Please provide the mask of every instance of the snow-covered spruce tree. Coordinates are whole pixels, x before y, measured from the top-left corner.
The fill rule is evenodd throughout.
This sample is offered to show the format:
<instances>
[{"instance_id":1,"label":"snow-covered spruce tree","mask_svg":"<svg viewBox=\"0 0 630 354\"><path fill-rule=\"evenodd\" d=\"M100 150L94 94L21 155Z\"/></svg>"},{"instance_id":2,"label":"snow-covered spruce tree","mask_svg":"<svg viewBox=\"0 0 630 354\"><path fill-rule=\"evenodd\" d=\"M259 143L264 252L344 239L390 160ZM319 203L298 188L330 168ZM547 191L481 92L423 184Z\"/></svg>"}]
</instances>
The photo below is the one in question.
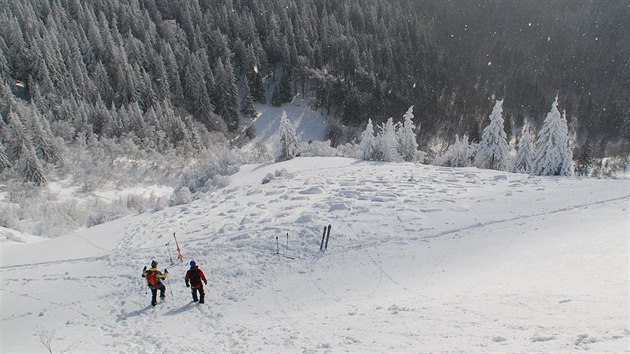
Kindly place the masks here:
<instances>
[{"instance_id":1,"label":"snow-covered spruce tree","mask_svg":"<svg viewBox=\"0 0 630 354\"><path fill-rule=\"evenodd\" d=\"M366 127L361 136L359 154L360 154L359 158L370 161L374 159L374 155L376 148L376 137L374 136L374 132L373 125L371 119L368 119L368 123L367 123Z\"/></svg>"},{"instance_id":2,"label":"snow-covered spruce tree","mask_svg":"<svg viewBox=\"0 0 630 354\"><path fill-rule=\"evenodd\" d=\"M572 150L571 145L572 147L571 139L566 116L566 110L563 110L560 127L562 134L562 136L566 136L566 141L564 145L562 145L566 148L560 150L562 154L562 165L561 169L564 170L569 171L569 175L573 174L573 157Z\"/></svg>"},{"instance_id":3,"label":"snow-covered spruce tree","mask_svg":"<svg viewBox=\"0 0 630 354\"><path fill-rule=\"evenodd\" d=\"M236 81L229 58L224 61L220 58L216 60L215 69L215 98L216 108L215 112L223 118L229 132L236 132L239 126L238 105L238 94L236 85Z\"/></svg>"},{"instance_id":4,"label":"snow-covered spruce tree","mask_svg":"<svg viewBox=\"0 0 630 354\"><path fill-rule=\"evenodd\" d=\"M471 166L471 163L474 150L471 146L467 135L463 135L461 138L457 135L456 135L454 144L450 146L444 154L436 158L434 162L435 165L451 167L466 167Z\"/></svg>"},{"instance_id":5,"label":"snow-covered spruce tree","mask_svg":"<svg viewBox=\"0 0 630 354\"><path fill-rule=\"evenodd\" d=\"M526 122L522 128L521 136L519 140L517 153L514 167L513 171L517 173L525 173L529 174L533 172L534 145L532 134L531 135L529 124Z\"/></svg>"},{"instance_id":6,"label":"snow-covered spruce tree","mask_svg":"<svg viewBox=\"0 0 630 354\"><path fill-rule=\"evenodd\" d=\"M47 180L44 174L43 168L39 160L36 155L34 150L32 146L28 146L24 143L22 149L23 152L19 160L20 174L25 182L30 182L36 185L41 186L46 184Z\"/></svg>"},{"instance_id":7,"label":"snow-covered spruce tree","mask_svg":"<svg viewBox=\"0 0 630 354\"><path fill-rule=\"evenodd\" d=\"M17 112L10 108L7 117L8 134L7 145L7 153L10 161L17 160L24 154L24 148L32 145L28 135Z\"/></svg>"},{"instance_id":8,"label":"snow-covered spruce tree","mask_svg":"<svg viewBox=\"0 0 630 354\"><path fill-rule=\"evenodd\" d=\"M298 154L299 144L297 137L296 131L291 123L287 118L286 112L283 111L280 122L279 131L280 145L280 149L276 161L283 161L292 159Z\"/></svg>"},{"instance_id":9,"label":"snow-covered spruce tree","mask_svg":"<svg viewBox=\"0 0 630 354\"><path fill-rule=\"evenodd\" d=\"M5 150L2 140L0 140L0 173L1 173L10 166L10 164L7 156Z\"/></svg>"},{"instance_id":10,"label":"snow-covered spruce tree","mask_svg":"<svg viewBox=\"0 0 630 354\"><path fill-rule=\"evenodd\" d=\"M251 94L247 78L244 78L243 83L243 97L241 103L240 113L247 117L255 117L257 113L254 104L253 98Z\"/></svg>"},{"instance_id":11,"label":"snow-covered spruce tree","mask_svg":"<svg viewBox=\"0 0 630 354\"><path fill-rule=\"evenodd\" d=\"M404 120L403 123L402 128L397 131L398 135L399 147L399 152L402 157L404 161L414 161L416 157L418 145L416 141L416 134L414 131L415 126L412 121L414 117L413 112L413 104L403 116Z\"/></svg>"},{"instance_id":12,"label":"snow-covered spruce tree","mask_svg":"<svg viewBox=\"0 0 630 354\"><path fill-rule=\"evenodd\" d=\"M398 152L398 143L395 126L393 122L393 118L390 117L386 123L381 126L381 130L377 138L378 145L377 146L378 155L382 161L392 162L402 160Z\"/></svg>"},{"instance_id":13,"label":"snow-covered spruce tree","mask_svg":"<svg viewBox=\"0 0 630 354\"><path fill-rule=\"evenodd\" d=\"M551 108L545 119L536 141L536 154L534 160L534 169L533 173L536 175L557 175L566 176L571 175L570 167L571 161L571 154L568 148L568 129L566 126L566 120L563 120L558 109L558 97L556 96Z\"/></svg>"},{"instance_id":14,"label":"snow-covered spruce tree","mask_svg":"<svg viewBox=\"0 0 630 354\"><path fill-rule=\"evenodd\" d=\"M63 163L61 148L56 144L55 139L51 131L47 120L42 118L33 104L32 105L32 115L29 128L32 139L33 146L37 156L45 162L59 165Z\"/></svg>"},{"instance_id":15,"label":"snow-covered spruce tree","mask_svg":"<svg viewBox=\"0 0 630 354\"><path fill-rule=\"evenodd\" d=\"M289 75L285 70L282 78L273 93L271 103L275 106L281 106L282 104L291 102L293 100L293 96L291 90L291 85Z\"/></svg>"},{"instance_id":16,"label":"snow-covered spruce tree","mask_svg":"<svg viewBox=\"0 0 630 354\"><path fill-rule=\"evenodd\" d=\"M592 148L590 142L587 140L582 146L576 149L576 174L580 176L590 176L591 168L593 165Z\"/></svg>"},{"instance_id":17,"label":"snow-covered spruce tree","mask_svg":"<svg viewBox=\"0 0 630 354\"><path fill-rule=\"evenodd\" d=\"M504 120L502 116L503 108L502 109L503 100L497 101L490 116L490 124L484 129L477 153L475 157L475 166L479 168L506 171L508 163L508 148L507 137L504 128Z\"/></svg>"},{"instance_id":18,"label":"snow-covered spruce tree","mask_svg":"<svg viewBox=\"0 0 630 354\"><path fill-rule=\"evenodd\" d=\"M190 58L185 68L183 86L186 104L190 112L209 129L213 128L212 122L207 121L210 112L212 112L215 108L211 100L210 94L207 90L203 68L200 60L197 55L190 55Z\"/></svg>"}]
</instances>

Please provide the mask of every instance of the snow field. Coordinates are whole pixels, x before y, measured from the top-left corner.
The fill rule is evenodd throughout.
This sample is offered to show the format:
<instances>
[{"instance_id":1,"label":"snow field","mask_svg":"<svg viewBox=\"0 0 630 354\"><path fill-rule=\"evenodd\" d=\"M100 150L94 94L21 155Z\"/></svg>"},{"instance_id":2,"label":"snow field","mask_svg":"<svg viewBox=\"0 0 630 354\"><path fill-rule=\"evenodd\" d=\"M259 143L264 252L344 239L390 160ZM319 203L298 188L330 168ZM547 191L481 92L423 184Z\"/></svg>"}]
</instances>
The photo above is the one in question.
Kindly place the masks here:
<instances>
[{"instance_id":1,"label":"snow field","mask_svg":"<svg viewBox=\"0 0 630 354\"><path fill-rule=\"evenodd\" d=\"M246 166L231 178L231 185L190 204L129 217L56 239L26 245L2 243L2 352L48 352L39 339L42 329L54 330L53 350L59 351L69 347L76 351L173 353L196 351L223 352L523 352L628 352L628 205L630 198L627 181L536 177L470 168L457 169L400 163L379 163L340 158L300 158L282 163ZM153 259L160 261L159 269L170 269L166 301L153 308L140 270ZM194 304L183 280L189 259L195 259L207 275L206 305ZM327 251L319 252L323 227L333 225ZM178 263L172 232L176 232L186 261ZM263 185L262 179L271 172L275 177ZM277 249L293 258L276 255Z\"/></svg>"}]
</instances>

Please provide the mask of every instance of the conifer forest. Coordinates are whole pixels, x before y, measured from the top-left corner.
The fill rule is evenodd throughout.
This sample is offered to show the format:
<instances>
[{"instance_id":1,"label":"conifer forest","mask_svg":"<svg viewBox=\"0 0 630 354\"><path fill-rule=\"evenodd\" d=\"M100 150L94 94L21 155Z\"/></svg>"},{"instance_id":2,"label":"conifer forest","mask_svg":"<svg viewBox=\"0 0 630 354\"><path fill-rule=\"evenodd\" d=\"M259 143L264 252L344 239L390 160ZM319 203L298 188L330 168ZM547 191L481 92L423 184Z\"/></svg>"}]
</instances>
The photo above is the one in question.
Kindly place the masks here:
<instances>
[{"instance_id":1,"label":"conifer forest","mask_svg":"<svg viewBox=\"0 0 630 354\"><path fill-rule=\"evenodd\" d=\"M539 130L555 96L571 131L573 148L594 158L630 151L630 8L627 1L524 0L520 1L480 0L350 0L346 1L324 0L2 0L0 6L0 168L35 182L44 182L46 166L63 166L65 146L110 143L129 149L186 155L221 142L242 144L243 131L242 118L255 116L254 102L283 106L297 96L309 97L311 108L329 117L328 137L334 146L356 141L369 120L382 125L392 116L397 122L413 104L418 147L426 149L440 140L452 145L458 137L467 136L471 142L479 142L496 100L501 100L507 141L521 134L524 125Z\"/></svg>"}]
</instances>

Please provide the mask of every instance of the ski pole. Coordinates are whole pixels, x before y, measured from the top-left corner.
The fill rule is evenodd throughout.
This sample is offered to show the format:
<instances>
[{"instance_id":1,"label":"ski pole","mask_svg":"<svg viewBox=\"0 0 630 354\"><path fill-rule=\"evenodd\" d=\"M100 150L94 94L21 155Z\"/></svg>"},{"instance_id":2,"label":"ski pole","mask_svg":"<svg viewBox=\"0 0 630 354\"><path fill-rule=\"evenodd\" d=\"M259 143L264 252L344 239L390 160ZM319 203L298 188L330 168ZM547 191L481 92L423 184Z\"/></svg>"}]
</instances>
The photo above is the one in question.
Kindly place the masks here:
<instances>
[{"instance_id":1,"label":"ski pole","mask_svg":"<svg viewBox=\"0 0 630 354\"><path fill-rule=\"evenodd\" d=\"M170 249L168 247L170 243L171 242L167 243L164 245L168 248L167 249L171 263L171 265L174 265L174 263L172 259L171 252L170 254Z\"/></svg>"},{"instance_id":2,"label":"ski pole","mask_svg":"<svg viewBox=\"0 0 630 354\"><path fill-rule=\"evenodd\" d=\"M327 232L325 246L326 251L327 249L328 242L330 235L331 227L330 223L327 228Z\"/></svg>"}]
</instances>

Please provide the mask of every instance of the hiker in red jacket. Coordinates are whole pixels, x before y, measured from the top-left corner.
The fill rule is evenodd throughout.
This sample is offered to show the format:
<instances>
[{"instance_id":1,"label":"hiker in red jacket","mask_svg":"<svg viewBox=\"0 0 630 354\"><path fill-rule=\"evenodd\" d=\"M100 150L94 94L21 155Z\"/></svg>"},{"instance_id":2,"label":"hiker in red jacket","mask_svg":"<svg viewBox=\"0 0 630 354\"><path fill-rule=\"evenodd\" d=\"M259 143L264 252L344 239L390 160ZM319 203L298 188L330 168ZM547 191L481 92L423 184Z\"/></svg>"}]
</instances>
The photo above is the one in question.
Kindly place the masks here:
<instances>
[{"instance_id":1,"label":"hiker in red jacket","mask_svg":"<svg viewBox=\"0 0 630 354\"><path fill-rule=\"evenodd\" d=\"M155 306L157 303L156 299L157 295L157 291L160 290L160 299L164 300L165 296L165 287L161 280L168 277L168 272L166 268L163 273L158 270L157 269L158 262L154 260L151 263L151 268L149 269L145 266L143 269L142 277L146 278L148 287L151 289L152 294L152 298L151 305Z\"/></svg>"},{"instance_id":2,"label":"hiker in red jacket","mask_svg":"<svg viewBox=\"0 0 630 354\"><path fill-rule=\"evenodd\" d=\"M187 272L185 277L185 281L186 287L192 287L192 293L193 301L195 302L199 301L200 305L204 303L205 292L203 288L203 284L207 285L207 281L205 276L202 270L197 266L195 261L193 259L190 263L190 268ZM199 292L199 298L197 297Z\"/></svg>"}]
</instances>

